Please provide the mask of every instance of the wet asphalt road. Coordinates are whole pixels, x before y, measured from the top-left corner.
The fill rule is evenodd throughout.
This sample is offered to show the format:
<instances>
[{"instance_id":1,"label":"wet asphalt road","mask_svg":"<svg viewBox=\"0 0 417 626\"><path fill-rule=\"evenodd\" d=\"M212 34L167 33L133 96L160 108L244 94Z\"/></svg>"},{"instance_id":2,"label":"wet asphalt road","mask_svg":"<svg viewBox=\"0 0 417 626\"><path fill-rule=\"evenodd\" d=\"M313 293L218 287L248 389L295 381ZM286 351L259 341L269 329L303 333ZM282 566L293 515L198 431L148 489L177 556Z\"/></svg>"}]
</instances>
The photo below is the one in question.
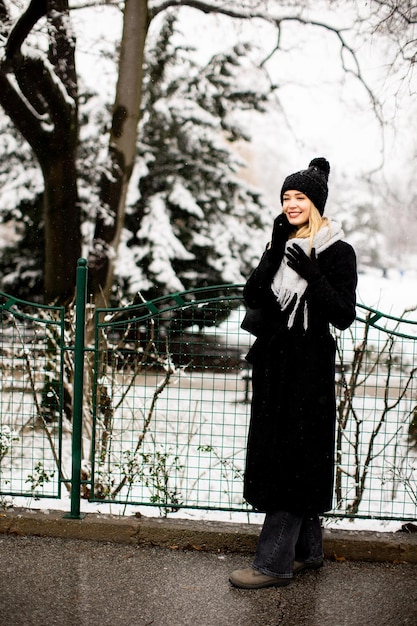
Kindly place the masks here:
<instances>
[{"instance_id":1,"label":"wet asphalt road","mask_svg":"<svg viewBox=\"0 0 417 626\"><path fill-rule=\"evenodd\" d=\"M287 588L250 591L234 589L228 584L228 574L233 569L248 565L250 560L237 554L221 554L151 547L133 547L128 545L64 539L1 535L0 540L0 626L116 626L120 625L145 626L417 626L417 565L326 561L322 570L302 573Z\"/></svg>"}]
</instances>

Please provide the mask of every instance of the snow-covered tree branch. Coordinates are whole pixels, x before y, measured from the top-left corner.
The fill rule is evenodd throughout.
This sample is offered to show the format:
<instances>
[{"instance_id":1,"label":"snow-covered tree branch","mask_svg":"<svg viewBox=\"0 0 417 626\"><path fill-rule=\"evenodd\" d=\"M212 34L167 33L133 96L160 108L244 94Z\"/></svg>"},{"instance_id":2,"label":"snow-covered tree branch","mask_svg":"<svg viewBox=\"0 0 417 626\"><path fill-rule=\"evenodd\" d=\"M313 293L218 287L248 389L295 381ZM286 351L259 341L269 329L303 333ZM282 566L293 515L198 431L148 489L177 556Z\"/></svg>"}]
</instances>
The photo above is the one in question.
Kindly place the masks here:
<instances>
[{"instance_id":1,"label":"snow-covered tree branch","mask_svg":"<svg viewBox=\"0 0 417 626\"><path fill-rule=\"evenodd\" d=\"M398 44L390 58L407 58L410 74L414 66L415 10L411 3L374 0L366 7L329 0L317 10L316 3L270 0L107 0L32 0L22 9L22 3L0 0L0 104L11 122L30 147L43 178L43 213L39 226L39 245L44 246L43 284L46 301L67 301L73 295L76 262L82 251L90 260L90 289L98 304L109 303L114 278L146 290L152 282L157 293L171 285L194 285L198 279L205 281L237 278L247 271L251 246L242 242L247 235L252 244L265 225L251 221L262 201L258 191L242 185L241 166L231 142L250 137L246 129L236 127L232 112L238 107L256 110L265 98L265 83L257 78L249 90L243 80L253 69L242 69L241 76L228 75L225 60L214 54L209 80L209 62L192 71L209 81L210 87L204 100L196 79L186 75L176 82L162 76L157 100L149 77L150 65L152 42L165 17L191 9L202 20L217 15L219 19L252 26L267 25L276 38L264 47L262 59L258 56L258 76L267 76L267 64L277 55L285 67L289 32L292 46L302 45L312 31L330 39L342 72L361 86L364 99L381 126L385 123L380 97L362 66L361 38L385 36ZM107 101L96 91L94 76L79 88L80 74L75 64L79 44L71 18L95 7L118 14L124 29L108 46L116 60L112 73L117 76L113 93ZM156 258L156 231L152 229L163 211L170 246L159 246L176 280L162 281L161 267ZM39 184L28 205L29 183L25 185L19 210L34 214L39 201ZM287 112L279 100L278 81L271 78L268 86L281 112L281 122L284 129ZM6 147L0 157L4 164L0 179L5 181L11 166L5 162L10 150ZM120 263L120 250L130 250L130 265ZM238 58L251 63L251 51L242 49ZM176 61L176 73L187 62L183 53ZM28 152L18 140L23 162L27 163ZM218 230L233 232L234 238L218 237ZM100 102L101 112L91 110L93 101ZM90 123L93 117L100 121L94 128ZM191 273L187 271L188 264L195 264ZM216 71L221 80L213 81Z\"/></svg>"}]
</instances>

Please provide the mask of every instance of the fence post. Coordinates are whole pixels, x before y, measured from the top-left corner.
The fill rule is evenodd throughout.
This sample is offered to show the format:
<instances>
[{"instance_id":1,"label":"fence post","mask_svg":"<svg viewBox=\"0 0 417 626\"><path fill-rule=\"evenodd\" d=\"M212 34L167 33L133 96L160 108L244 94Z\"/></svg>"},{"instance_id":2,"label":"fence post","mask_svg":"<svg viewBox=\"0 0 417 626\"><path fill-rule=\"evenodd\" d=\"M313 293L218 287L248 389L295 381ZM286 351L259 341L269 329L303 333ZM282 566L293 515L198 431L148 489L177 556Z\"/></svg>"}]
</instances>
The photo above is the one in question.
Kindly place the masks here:
<instances>
[{"instance_id":1,"label":"fence post","mask_svg":"<svg viewBox=\"0 0 417 626\"><path fill-rule=\"evenodd\" d=\"M63 517L74 519L82 519L86 515L80 513L81 475L82 447L82 432L84 373L85 329L87 289L87 275L88 271L86 259L82 258L78 260L76 283L76 294L75 305L76 309L75 324L74 367L74 377L72 427L72 467L71 490L71 511Z\"/></svg>"}]
</instances>

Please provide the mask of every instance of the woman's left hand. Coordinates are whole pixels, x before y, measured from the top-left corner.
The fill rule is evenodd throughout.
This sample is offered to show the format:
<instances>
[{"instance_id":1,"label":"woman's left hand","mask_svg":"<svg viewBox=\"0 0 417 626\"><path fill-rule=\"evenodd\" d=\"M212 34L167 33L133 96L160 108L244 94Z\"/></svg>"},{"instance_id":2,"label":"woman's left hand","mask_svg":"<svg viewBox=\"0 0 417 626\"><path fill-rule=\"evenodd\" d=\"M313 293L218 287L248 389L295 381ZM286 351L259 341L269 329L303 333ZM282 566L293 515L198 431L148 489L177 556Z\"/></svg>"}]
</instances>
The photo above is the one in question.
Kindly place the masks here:
<instances>
[{"instance_id":1,"label":"woman's left hand","mask_svg":"<svg viewBox=\"0 0 417 626\"><path fill-rule=\"evenodd\" d=\"M292 247L288 248L286 254L288 266L296 272L309 283L319 280L321 276L321 273L318 265L315 248L312 249L310 258L298 244L294 243Z\"/></svg>"}]
</instances>

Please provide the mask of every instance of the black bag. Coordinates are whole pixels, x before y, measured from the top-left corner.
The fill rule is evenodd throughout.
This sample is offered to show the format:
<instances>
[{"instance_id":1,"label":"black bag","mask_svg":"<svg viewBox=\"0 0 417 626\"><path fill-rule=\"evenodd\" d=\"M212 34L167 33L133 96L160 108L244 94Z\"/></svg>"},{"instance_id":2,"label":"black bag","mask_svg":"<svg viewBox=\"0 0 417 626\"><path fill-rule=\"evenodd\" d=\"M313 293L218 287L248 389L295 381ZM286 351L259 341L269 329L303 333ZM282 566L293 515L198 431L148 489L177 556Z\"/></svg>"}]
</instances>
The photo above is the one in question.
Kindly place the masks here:
<instances>
[{"instance_id":1,"label":"black bag","mask_svg":"<svg viewBox=\"0 0 417 626\"><path fill-rule=\"evenodd\" d=\"M242 329L257 337L261 334L262 330L265 330L265 321L262 308L252 309L248 308L241 324Z\"/></svg>"}]
</instances>

